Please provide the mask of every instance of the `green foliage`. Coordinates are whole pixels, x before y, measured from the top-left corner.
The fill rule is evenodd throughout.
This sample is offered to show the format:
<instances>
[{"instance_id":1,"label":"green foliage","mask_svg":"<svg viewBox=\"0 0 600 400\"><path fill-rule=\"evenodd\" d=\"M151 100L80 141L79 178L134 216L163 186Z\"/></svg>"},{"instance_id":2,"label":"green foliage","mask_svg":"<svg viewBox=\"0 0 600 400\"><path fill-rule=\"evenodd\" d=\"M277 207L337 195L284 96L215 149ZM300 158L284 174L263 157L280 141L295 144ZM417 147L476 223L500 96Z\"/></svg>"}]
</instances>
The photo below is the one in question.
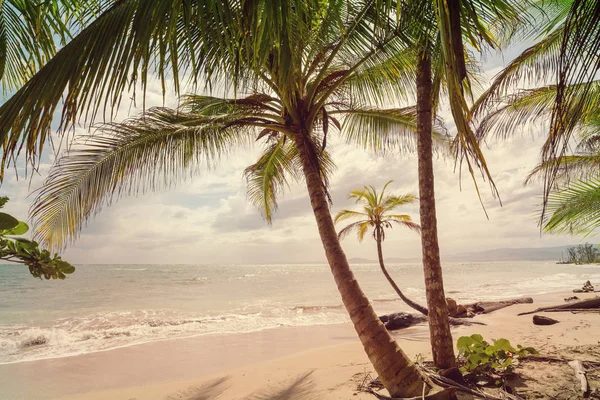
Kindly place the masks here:
<instances>
[{"instance_id":1,"label":"green foliage","mask_svg":"<svg viewBox=\"0 0 600 400\"><path fill-rule=\"evenodd\" d=\"M415 231L420 232L420 227L417 223L413 222L410 216L405 214L395 214L396 209L403 206L416 202L416 196L409 194L399 196L386 194L385 191L392 181L390 179L379 193L373 186L364 186L363 189L355 189L349 194L349 199L355 199L356 203L362 206L363 211L342 210L336 214L334 221L336 224L349 219L361 219L352 223L344 228L337 234L340 240L352 231L357 231L358 239L361 243L369 229L373 227L373 238L379 242L385 240L385 229L392 228L395 224L400 225Z\"/></svg>"},{"instance_id":2,"label":"green foliage","mask_svg":"<svg viewBox=\"0 0 600 400\"><path fill-rule=\"evenodd\" d=\"M600 261L600 251L598 248L598 246L587 243L585 244L581 244L577 246L574 246L567 248L567 260L561 260L562 263L587 264L595 263Z\"/></svg>"},{"instance_id":3,"label":"green foliage","mask_svg":"<svg viewBox=\"0 0 600 400\"><path fill-rule=\"evenodd\" d=\"M49 279L65 279L67 275L74 272L75 268L56 254L52 255L49 251L40 249L37 242L15 236L26 234L29 229L27 224L6 213L0 213L0 260L15 262L27 265L31 274L35 277ZM4 206L9 199L6 197L0 197L0 209Z\"/></svg>"},{"instance_id":4,"label":"green foliage","mask_svg":"<svg viewBox=\"0 0 600 400\"><path fill-rule=\"evenodd\" d=\"M457 342L457 348L459 351L459 358L462 364L461 369L463 372L474 373L511 373L514 366L518 364L518 360L529 355L539 353L532 347L525 347L518 345L515 349L507 339L502 338L493 340L493 345L484 340L482 336L478 334L460 337Z\"/></svg>"}]
</instances>

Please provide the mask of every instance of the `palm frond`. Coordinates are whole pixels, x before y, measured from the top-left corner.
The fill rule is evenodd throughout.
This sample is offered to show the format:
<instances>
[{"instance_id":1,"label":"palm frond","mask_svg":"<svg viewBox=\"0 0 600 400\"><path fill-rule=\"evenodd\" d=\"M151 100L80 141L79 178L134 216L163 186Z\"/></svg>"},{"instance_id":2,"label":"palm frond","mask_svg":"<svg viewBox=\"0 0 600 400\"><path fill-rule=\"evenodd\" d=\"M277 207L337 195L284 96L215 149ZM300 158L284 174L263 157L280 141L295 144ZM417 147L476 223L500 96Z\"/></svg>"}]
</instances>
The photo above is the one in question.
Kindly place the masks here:
<instances>
[{"instance_id":1,"label":"palm frond","mask_svg":"<svg viewBox=\"0 0 600 400\"><path fill-rule=\"evenodd\" d=\"M421 226L417 223L413 222L410 216L404 215L390 215L389 214L388 219L384 220L387 222L392 222L398 224L411 230L415 232L420 233L421 231Z\"/></svg>"},{"instance_id":2,"label":"palm frond","mask_svg":"<svg viewBox=\"0 0 600 400\"><path fill-rule=\"evenodd\" d=\"M5 0L0 3L0 80L4 93L15 91L29 79L49 59L56 53L57 42L63 46L73 31L88 23L91 15L100 11L102 7L115 1L104 1L100 4L94 0L55 0L39 2L12 0Z\"/></svg>"},{"instance_id":3,"label":"palm frond","mask_svg":"<svg viewBox=\"0 0 600 400\"><path fill-rule=\"evenodd\" d=\"M543 84L555 78L558 70L558 62L560 55L563 32L562 28L559 28L534 45L528 48L508 64L493 80L491 85L476 101L472 107L472 112L475 118L483 118L488 110L495 104L501 101L508 92L516 87L520 84L527 82L534 82Z\"/></svg>"},{"instance_id":4,"label":"palm frond","mask_svg":"<svg viewBox=\"0 0 600 400\"><path fill-rule=\"evenodd\" d=\"M338 238L341 240L344 238L355 229L358 231L360 228L361 224L362 224L367 221L359 221L348 225L341 230L340 230L338 234Z\"/></svg>"},{"instance_id":5,"label":"palm frond","mask_svg":"<svg viewBox=\"0 0 600 400\"><path fill-rule=\"evenodd\" d=\"M414 194L406 194L405 195L397 196L392 195L388 196L380 202L383 207L385 211L390 211L398 207L409 204L412 204L416 202L417 198Z\"/></svg>"},{"instance_id":6,"label":"palm frond","mask_svg":"<svg viewBox=\"0 0 600 400\"><path fill-rule=\"evenodd\" d=\"M411 107L396 109L371 109L367 108L353 109L340 109L329 114L343 113L344 117L342 128L342 135L350 143L354 143L373 151L382 152L387 150L416 151L416 109ZM442 121L438 120L433 133L434 142L437 150L443 150L449 148L449 142Z\"/></svg>"},{"instance_id":7,"label":"palm frond","mask_svg":"<svg viewBox=\"0 0 600 400\"><path fill-rule=\"evenodd\" d=\"M349 210L341 210L341 211L337 213L334 219L334 223L336 224L345 220L355 218L363 218L367 216L367 214L365 213Z\"/></svg>"},{"instance_id":8,"label":"palm frond","mask_svg":"<svg viewBox=\"0 0 600 400\"><path fill-rule=\"evenodd\" d=\"M35 238L50 247L58 249L62 248L70 241L76 239L83 225L106 205L111 204L114 199L126 195L133 195L170 187L186 176L195 172L202 163L215 163L220 156L229 152L239 145L249 143L249 133L254 133L254 129L245 125L237 125L228 120L206 118L162 108L150 110L140 118L131 119L119 124L109 124L102 127L99 133L75 146L53 166L43 187L39 190L30 211L35 230Z\"/></svg>"},{"instance_id":9,"label":"palm frond","mask_svg":"<svg viewBox=\"0 0 600 400\"><path fill-rule=\"evenodd\" d=\"M481 119L478 129L478 137L486 137L493 133L503 140L519 131L518 127L536 124L550 120L557 95L557 85L550 85L534 89L522 90L504 98L504 104ZM600 99L600 81L596 80L588 85L570 85L568 91L576 96L588 87L590 98L595 99L583 108L574 103L572 108L566 110L570 119L577 121L575 126L582 131L588 129L587 123L594 124L599 115L597 104ZM594 133L588 131L588 135Z\"/></svg>"},{"instance_id":10,"label":"palm frond","mask_svg":"<svg viewBox=\"0 0 600 400\"><path fill-rule=\"evenodd\" d=\"M548 232L561 233L567 233L587 236L593 233L600 225L600 181L596 179L597 180L581 181L571 184L567 189L551 193L548 199L546 211L543 221L543 229Z\"/></svg>"},{"instance_id":11,"label":"palm frond","mask_svg":"<svg viewBox=\"0 0 600 400\"><path fill-rule=\"evenodd\" d=\"M573 179L583 180L597 178L600 173L600 153L588 154L567 155L538 164L530 173L524 182L528 184L538 179L543 179L544 172L550 169L556 170L556 180L557 184L562 184L567 183Z\"/></svg>"},{"instance_id":12,"label":"palm frond","mask_svg":"<svg viewBox=\"0 0 600 400\"><path fill-rule=\"evenodd\" d=\"M177 94L181 88L180 80L184 75L196 79L203 72L207 85L225 76L235 75L242 82L248 77L232 70L234 62L230 51L235 42L229 35L240 23L226 5L209 1L183 2L179 0L164 1L142 0L123 0L115 2L67 44L0 108L0 140L4 147L1 170L24 149L28 163L34 164L50 134L52 118L60 102L64 101L58 131L63 131L82 119L87 122L95 121L99 111L104 109L103 119L110 119L121 102L123 93L131 89L135 91L136 83L141 83L144 102L149 73L158 76L162 83L163 95L166 90L167 78ZM202 27L196 22L202 20Z\"/></svg>"},{"instance_id":13,"label":"palm frond","mask_svg":"<svg viewBox=\"0 0 600 400\"><path fill-rule=\"evenodd\" d=\"M362 242L366 233L367 233L369 228L373 223L370 221L361 221L358 226L357 237L359 242Z\"/></svg>"},{"instance_id":14,"label":"palm frond","mask_svg":"<svg viewBox=\"0 0 600 400\"><path fill-rule=\"evenodd\" d=\"M285 188L289 186L287 176L291 177L298 182L300 175L294 167L294 158L298 156L294 148L289 145L284 136L270 145L268 147L257 162L246 169L244 173L247 181L247 197L260 211L269 224L272 222L272 218L273 212L277 210L277 198Z\"/></svg>"},{"instance_id":15,"label":"palm frond","mask_svg":"<svg viewBox=\"0 0 600 400\"><path fill-rule=\"evenodd\" d=\"M573 117L589 107L597 106L591 90L600 65L600 1L573 0L569 14L565 21L559 63L556 100L553 108L549 134L542 148L542 162L563 156L567 153L570 139L579 123L578 119ZM558 174L558 169L553 168L546 171L544 177L544 209L547 204L547 200ZM583 85L583 89L575 93L568 89L573 85Z\"/></svg>"}]
</instances>

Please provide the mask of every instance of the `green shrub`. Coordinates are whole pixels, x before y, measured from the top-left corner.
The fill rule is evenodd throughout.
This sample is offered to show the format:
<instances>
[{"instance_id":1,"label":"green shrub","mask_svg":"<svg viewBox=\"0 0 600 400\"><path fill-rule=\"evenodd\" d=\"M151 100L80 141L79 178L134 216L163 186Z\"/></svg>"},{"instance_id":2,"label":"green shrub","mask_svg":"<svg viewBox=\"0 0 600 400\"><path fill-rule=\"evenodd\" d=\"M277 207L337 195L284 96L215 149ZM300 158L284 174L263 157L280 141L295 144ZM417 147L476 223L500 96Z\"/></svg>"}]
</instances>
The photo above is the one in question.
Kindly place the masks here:
<instances>
[{"instance_id":1,"label":"green shrub","mask_svg":"<svg viewBox=\"0 0 600 400\"><path fill-rule=\"evenodd\" d=\"M460 337L457 342L457 346L459 353L459 360L462 365L461 369L463 372L476 373L485 372L508 373L512 372L512 368L517 364L519 359L531 354L539 353L532 347L525 347L518 345L515 349L507 339L502 338L493 340L493 345L486 342L480 334L474 334L473 335Z\"/></svg>"},{"instance_id":2,"label":"green shrub","mask_svg":"<svg viewBox=\"0 0 600 400\"><path fill-rule=\"evenodd\" d=\"M49 279L65 279L67 275L72 273L76 270L71 264L63 260L56 254L52 255L48 250L40 249L38 243L18 236L22 235L28 232L29 228L25 222L19 221L11 215L0 212L0 260L19 263L27 265L31 274L35 277ZM0 197L0 209L4 206L9 199L6 197Z\"/></svg>"}]
</instances>

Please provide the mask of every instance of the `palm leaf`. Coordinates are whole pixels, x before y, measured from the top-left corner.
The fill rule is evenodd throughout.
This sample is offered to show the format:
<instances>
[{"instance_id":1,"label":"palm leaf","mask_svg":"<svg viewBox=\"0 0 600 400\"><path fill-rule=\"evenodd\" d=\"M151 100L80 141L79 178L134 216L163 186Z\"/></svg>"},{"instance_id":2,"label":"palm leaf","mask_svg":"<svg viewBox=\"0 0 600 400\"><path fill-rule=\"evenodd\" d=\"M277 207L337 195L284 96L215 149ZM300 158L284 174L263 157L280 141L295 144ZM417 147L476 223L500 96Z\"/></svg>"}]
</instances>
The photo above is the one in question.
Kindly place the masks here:
<instances>
[{"instance_id":1,"label":"palm leaf","mask_svg":"<svg viewBox=\"0 0 600 400\"><path fill-rule=\"evenodd\" d=\"M289 183L286 176L291 176L294 180L298 181L300 177L293 161L297 154L287 141L282 137L268 147L258 161L246 169L244 173L247 181L247 195L249 199L259 210L268 223L272 222L273 211L277 210L277 197Z\"/></svg>"},{"instance_id":2,"label":"palm leaf","mask_svg":"<svg viewBox=\"0 0 600 400\"><path fill-rule=\"evenodd\" d=\"M31 217L34 223L36 239L50 247L62 248L70 241L76 239L83 225L116 197L138 194L170 187L187 175L195 172L202 163L213 163L223 154L227 153L237 146L248 142L249 134L247 126L231 125L229 121L201 118L196 115L178 113L167 109L151 109L141 118L135 118L120 124L110 124L103 126L97 135L89 137L71 150L53 166L45 183L37 195L31 209Z\"/></svg>"},{"instance_id":3,"label":"palm leaf","mask_svg":"<svg viewBox=\"0 0 600 400\"><path fill-rule=\"evenodd\" d=\"M600 182L597 179L588 181L580 181L563 190L550 194L546 209L547 213L543 220L543 229L548 232L563 233L581 234L586 236L592 234L596 228L600 227Z\"/></svg>"},{"instance_id":4,"label":"palm leaf","mask_svg":"<svg viewBox=\"0 0 600 400\"><path fill-rule=\"evenodd\" d=\"M416 151L416 109L411 107L396 109L372 109L368 108L344 109L330 112L330 114L343 113L344 117L342 128L342 135L348 142L357 144L367 149L380 152L392 149L393 150ZM434 142L439 150L448 149L449 143L442 122L438 120L438 124L433 132Z\"/></svg>"}]
</instances>

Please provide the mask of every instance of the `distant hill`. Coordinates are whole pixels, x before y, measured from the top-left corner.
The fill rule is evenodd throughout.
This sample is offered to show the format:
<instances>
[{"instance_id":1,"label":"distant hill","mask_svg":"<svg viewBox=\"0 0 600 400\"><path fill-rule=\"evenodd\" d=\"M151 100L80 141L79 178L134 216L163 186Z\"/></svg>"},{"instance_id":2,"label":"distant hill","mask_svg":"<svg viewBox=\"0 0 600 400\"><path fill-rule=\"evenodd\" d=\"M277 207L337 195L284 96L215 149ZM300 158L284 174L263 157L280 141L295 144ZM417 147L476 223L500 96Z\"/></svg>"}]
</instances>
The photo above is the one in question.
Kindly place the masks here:
<instances>
[{"instance_id":1,"label":"distant hill","mask_svg":"<svg viewBox=\"0 0 600 400\"><path fill-rule=\"evenodd\" d=\"M458 261L504 261L511 260L534 261L543 261L547 260L558 261L561 259L562 254L570 245L565 246L550 247L538 248L508 248L494 249L485 251L462 253L446 257L447 260Z\"/></svg>"},{"instance_id":2,"label":"distant hill","mask_svg":"<svg viewBox=\"0 0 600 400\"><path fill-rule=\"evenodd\" d=\"M560 261L563 252L571 245L564 246L537 248L504 248L473 252L468 252L442 256L442 261L454 261L458 262L463 261L467 262L472 261ZM419 262L420 258L386 258L386 262L393 263L408 263ZM352 258L348 261L352 264L371 263L376 263L378 261L361 258Z\"/></svg>"}]
</instances>

